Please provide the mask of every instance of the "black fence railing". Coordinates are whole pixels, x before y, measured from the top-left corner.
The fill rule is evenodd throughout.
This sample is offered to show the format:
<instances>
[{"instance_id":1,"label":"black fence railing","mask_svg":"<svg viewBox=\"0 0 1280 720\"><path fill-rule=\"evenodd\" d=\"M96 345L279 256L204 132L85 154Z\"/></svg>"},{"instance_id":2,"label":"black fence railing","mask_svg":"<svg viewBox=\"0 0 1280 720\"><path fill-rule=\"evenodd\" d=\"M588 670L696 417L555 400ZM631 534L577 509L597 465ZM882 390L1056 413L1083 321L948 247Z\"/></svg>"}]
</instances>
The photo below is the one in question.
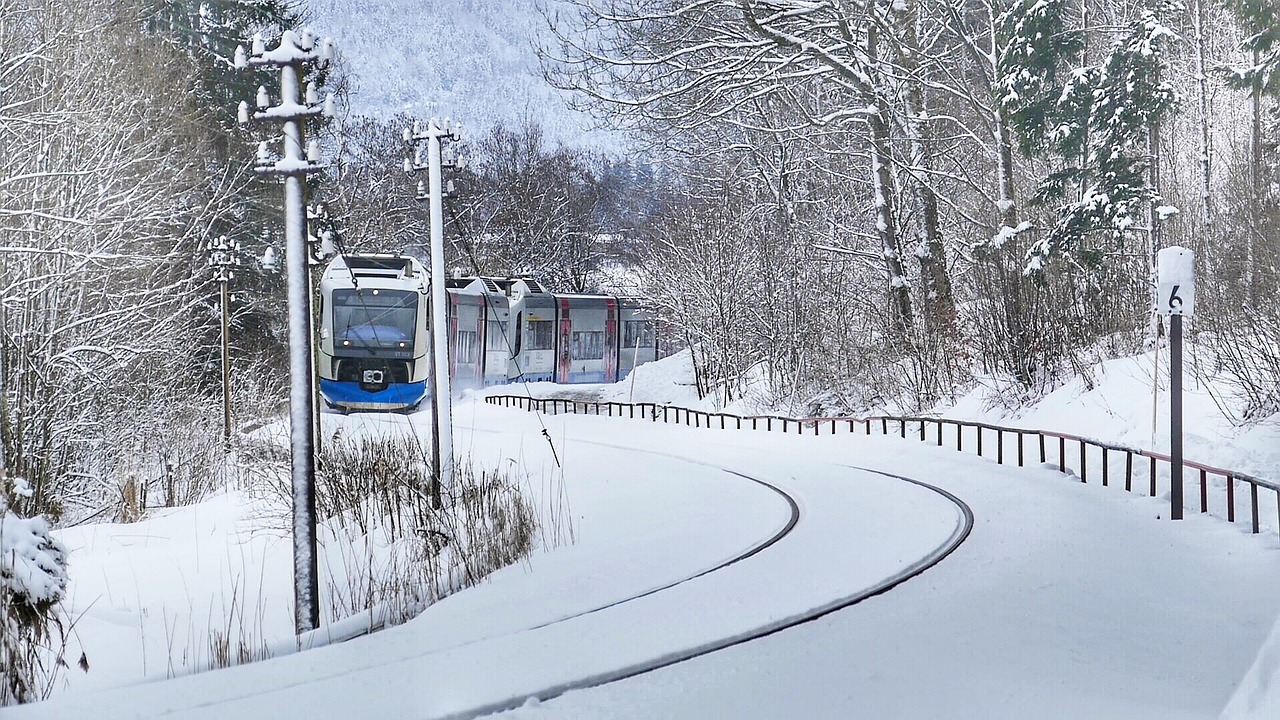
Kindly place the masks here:
<instances>
[{"instance_id":1,"label":"black fence railing","mask_svg":"<svg viewBox=\"0 0 1280 720\"><path fill-rule=\"evenodd\" d=\"M1169 455L1054 431L999 426L986 423L935 417L898 416L793 418L767 415L747 416L650 403L602 402L506 395L497 395L484 398L490 404L552 414L581 414L651 420L708 429L760 430L801 435L852 433L908 436L943 447L953 444L957 452L970 448L983 458L993 455L997 463L1015 462L1021 467L1032 461L1057 467L1060 472L1074 471L1083 483L1088 483L1091 473L1106 487L1123 479L1124 491L1133 492L1135 486L1156 497L1161 478L1168 475L1171 461ZM1277 527L1280 531L1280 483L1248 474L1184 459L1184 484L1190 471L1193 486L1198 472L1199 506L1201 513L1220 512L1228 522L1237 523L1238 490L1247 485L1252 533L1260 533L1260 490L1272 494L1276 511Z\"/></svg>"}]
</instances>

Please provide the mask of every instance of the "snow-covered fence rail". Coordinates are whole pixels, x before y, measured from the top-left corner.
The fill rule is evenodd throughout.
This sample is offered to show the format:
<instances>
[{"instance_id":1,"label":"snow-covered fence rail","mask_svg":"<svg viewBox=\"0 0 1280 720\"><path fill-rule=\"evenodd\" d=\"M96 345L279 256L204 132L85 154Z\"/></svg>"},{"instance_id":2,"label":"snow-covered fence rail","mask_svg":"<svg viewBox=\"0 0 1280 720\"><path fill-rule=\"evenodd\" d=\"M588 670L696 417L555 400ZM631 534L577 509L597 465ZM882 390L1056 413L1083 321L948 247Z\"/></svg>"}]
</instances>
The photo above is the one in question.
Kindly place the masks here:
<instances>
[{"instance_id":1,"label":"snow-covered fence rail","mask_svg":"<svg viewBox=\"0 0 1280 720\"><path fill-rule=\"evenodd\" d=\"M1055 431L998 426L986 423L935 417L897 416L791 418L780 416L747 416L650 403L601 402L505 395L487 396L487 403L553 414L583 414L651 420L708 429L752 429L802 435L849 433L897 435L964 451L968 449L983 457L993 457L1000 464L1016 462L1020 467L1032 461L1057 467L1062 472L1073 472L1086 484L1092 475L1106 487L1123 478L1124 490L1133 493L1135 485L1155 498L1162 483L1167 488L1171 457L1165 454ZM1184 459L1184 474L1199 475L1199 512L1219 514L1231 523L1237 522L1238 491L1247 489L1252 533L1261 532L1262 490L1271 494L1280 531L1280 482Z\"/></svg>"}]
</instances>

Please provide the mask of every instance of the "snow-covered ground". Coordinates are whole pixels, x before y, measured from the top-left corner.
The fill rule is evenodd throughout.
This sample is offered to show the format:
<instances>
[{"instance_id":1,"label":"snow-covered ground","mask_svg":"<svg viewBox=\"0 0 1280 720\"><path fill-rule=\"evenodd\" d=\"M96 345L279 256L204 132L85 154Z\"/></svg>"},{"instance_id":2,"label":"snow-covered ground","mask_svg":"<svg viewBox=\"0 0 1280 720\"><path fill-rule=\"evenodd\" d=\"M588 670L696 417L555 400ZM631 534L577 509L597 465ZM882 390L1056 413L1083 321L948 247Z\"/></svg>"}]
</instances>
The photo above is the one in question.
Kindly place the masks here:
<instances>
[{"instance_id":1,"label":"snow-covered ground","mask_svg":"<svg viewBox=\"0 0 1280 720\"><path fill-rule=\"evenodd\" d=\"M561 493L577 542L534 556L426 609L416 620L354 641L246 666L141 685L121 685L146 674L164 676L175 655L199 656L212 628L226 627L271 644L291 632L288 539L267 531L249 496L234 489L192 508L158 512L141 524L72 529L59 534L72 553L72 597L91 672L68 671L69 684L52 702L5 711L15 717L444 717L507 707L514 717L1215 717L1230 704L1230 717L1273 717L1280 708L1280 627L1263 647L1280 613L1280 541L1206 515L1163 521L1168 502L1066 478L1051 467L1020 469L910 440L845 435L797 436L665 426L640 420L540 415L490 406L471 396L456 407L458 449L485 463L510 457L529 470L532 494ZM1116 361L1091 393L1064 388L1016 421L1138 445L1144 421L1122 418L1140 395L1141 374ZM890 591L793 628L589 690L562 691L585 678L600 680L759 632L857 594L909 569L955 538L964 514L941 494L869 470L895 473L946 489L973 510L973 531L950 556ZM609 399L692 404L687 368L677 358L643 367L632 385L574 389ZM423 416L324 416L349 432L404 432ZM1268 457L1265 427L1224 439ZM225 618L220 605L233 590L249 600L246 621ZM724 567L785 530L794 514L784 495L796 502L796 525L772 546ZM517 386L510 393L564 392L564 387ZM1224 455L1207 459L1233 468L1249 458ZM565 467L556 471L544 425Z\"/></svg>"}]
</instances>

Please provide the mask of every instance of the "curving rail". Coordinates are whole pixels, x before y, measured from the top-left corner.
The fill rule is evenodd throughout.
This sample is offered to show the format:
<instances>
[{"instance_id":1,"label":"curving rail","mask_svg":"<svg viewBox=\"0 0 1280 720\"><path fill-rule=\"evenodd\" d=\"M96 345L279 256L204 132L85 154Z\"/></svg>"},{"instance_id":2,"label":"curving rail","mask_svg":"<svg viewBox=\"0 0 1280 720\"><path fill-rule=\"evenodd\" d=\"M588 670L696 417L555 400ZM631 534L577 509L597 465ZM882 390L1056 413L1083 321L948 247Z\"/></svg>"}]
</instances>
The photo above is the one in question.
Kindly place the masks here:
<instances>
[{"instance_id":1,"label":"curving rail","mask_svg":"<svg viewBox=\"0 0 1280 720\"><path fill-rule=\"evenodd\" d=\"M795 615L778 619L740 634L722 638L666 655L576 680L555 685L533 693L494 702L446 716L446 720L458 720L513 710L519 707L533 696L543 703L573 690L580 690L629 679L775 634L785 630L809 623L888 592L940 563L968 539L974 525L974 514L969 505L948 491L925 482L901 475L853 465L843 465L850 469L877 474L918 486L938 494L954 504L959 514L958 520L949 537L928 554L875 584ZM763 485L788 498L795 514L792 523L767 544L773 544L791 530L798 518L799 508L785 492L766 482L725 468L725 471ZM755 554L764 548L760 547L747 555L696 576L701 576Z\"/></svg>"},{"instance_id":2,"label":"curving rail","mask_svg":"<svg viewBox=\"0 0 1280 720\"><path fill-rule=\"evenodd\" d=\"M1080 482L1088 483L1091 454L1099 461L1096 469L1104 486L1111 484L1114 458L1124 457L1124 490L1132 492L1136 481L1146 480L1148 495L1155 497L1161 469L1170 466L1170 456L1161 453L1049 430L1005 427L981 422L922 416L894 416L793 418L769 415L739 415L651 403L601 402L495 394L484 399L489 404L554 414L567 413L637 418L709 429L752 429L797 434L836 434L841 428L854 435L860 426L863 435L879 434L917 437L923 442L932 440L940 447L953 441L956 451L966 450L966 435L978 456L987 457L992 454L991 443L983 440L993 435L995 460L1002 464L1016 456L1018 466L1024 466L1028 458L1028 440L1040 464L1053 463L1061 472L1076 471L1077 465L1068 466L1068 450L1077 451ZM1248 489L1252 533L1260 533L1260 489L1274 494L1278 532L1280 528L1280 482L1184 459L1184 471L1198 472L1200 513L1210 512L1209 478L1222 478L1226 521L1237 523L1237 488L1244 484Z\"/></svg>"}]
</instances>

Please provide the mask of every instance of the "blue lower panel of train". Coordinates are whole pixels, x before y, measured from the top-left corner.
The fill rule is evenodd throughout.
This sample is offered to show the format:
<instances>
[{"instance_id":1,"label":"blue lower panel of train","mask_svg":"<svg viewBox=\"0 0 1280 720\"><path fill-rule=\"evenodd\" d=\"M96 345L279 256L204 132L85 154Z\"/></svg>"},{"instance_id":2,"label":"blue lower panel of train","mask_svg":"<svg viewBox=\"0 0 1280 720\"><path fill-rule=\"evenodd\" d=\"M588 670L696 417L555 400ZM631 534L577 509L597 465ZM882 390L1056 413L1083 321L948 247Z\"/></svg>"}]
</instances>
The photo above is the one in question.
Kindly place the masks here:
<instances>
[{"instance_id":1,"label":"blue lower panel of train","mask_svg":"<svg viewBox=\"0 0 1280 720\"><path fill-rule=\"evenodd\" d=\"M321 393L328 403L345 409L364 410L381 410L405 408L415 406L427 396L426 382L392 383L382 390L370 391L361 388L360 383L329 380L321 378L320 383Z\"/></svg>"}]
</instances>

